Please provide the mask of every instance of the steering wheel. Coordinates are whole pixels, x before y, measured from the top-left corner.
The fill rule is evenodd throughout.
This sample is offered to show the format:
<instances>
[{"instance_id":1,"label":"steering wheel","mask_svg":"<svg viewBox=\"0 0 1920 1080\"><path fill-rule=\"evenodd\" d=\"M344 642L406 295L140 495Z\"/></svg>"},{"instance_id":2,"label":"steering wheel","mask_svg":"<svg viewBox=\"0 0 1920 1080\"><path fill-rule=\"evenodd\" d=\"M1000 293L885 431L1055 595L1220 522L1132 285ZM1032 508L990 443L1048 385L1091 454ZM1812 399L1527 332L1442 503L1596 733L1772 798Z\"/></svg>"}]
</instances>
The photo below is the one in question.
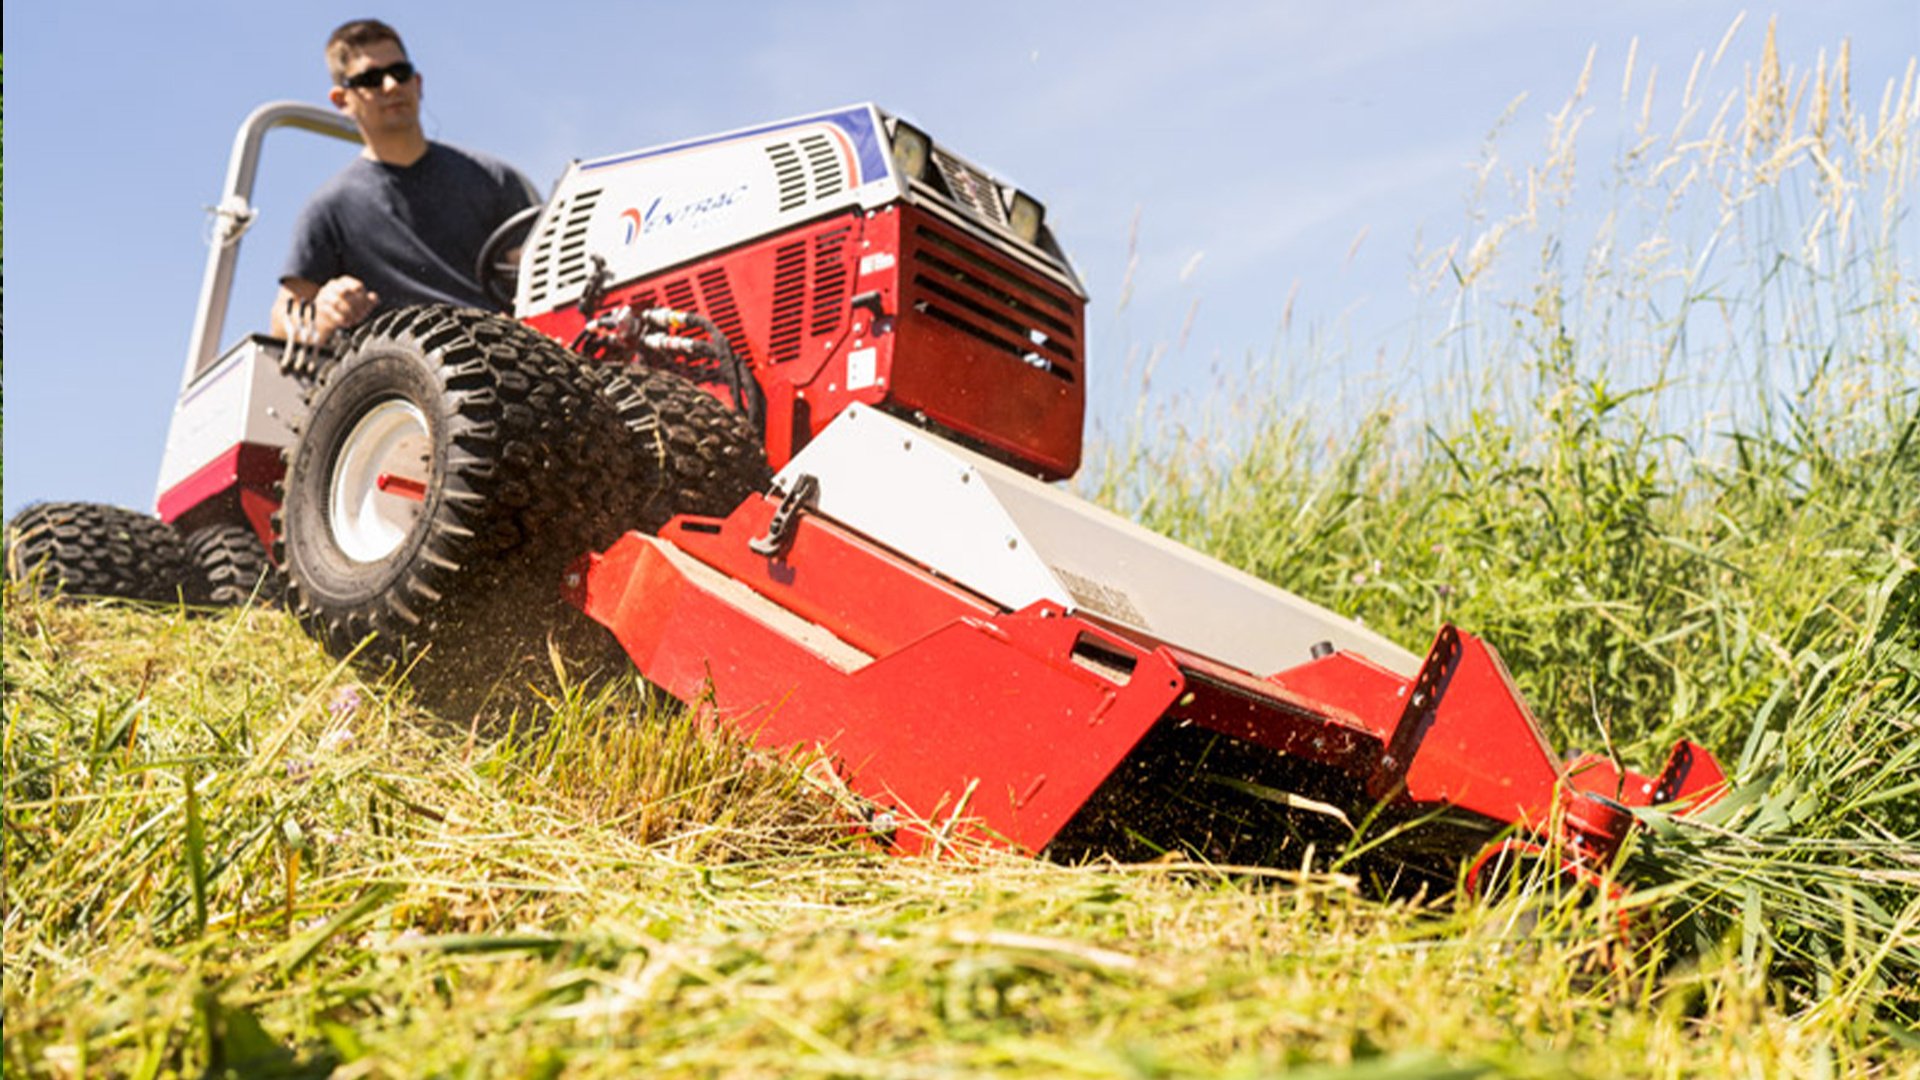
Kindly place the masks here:
<instances>
[{"instance_id":1,"label":"steering wheel","mask_svg":"<svg viewBox=\"0 0 1920 1080\"><path fill-rule=\"evenodd\" d=\"M544 205L534 205L525 208L506 219L489 235L479 250L474 269L476 279L483 293L501 310L511 310L517 287L519 262L518 249L524 245L534 222L543 209Z\"/></svg>"}]
</instances>

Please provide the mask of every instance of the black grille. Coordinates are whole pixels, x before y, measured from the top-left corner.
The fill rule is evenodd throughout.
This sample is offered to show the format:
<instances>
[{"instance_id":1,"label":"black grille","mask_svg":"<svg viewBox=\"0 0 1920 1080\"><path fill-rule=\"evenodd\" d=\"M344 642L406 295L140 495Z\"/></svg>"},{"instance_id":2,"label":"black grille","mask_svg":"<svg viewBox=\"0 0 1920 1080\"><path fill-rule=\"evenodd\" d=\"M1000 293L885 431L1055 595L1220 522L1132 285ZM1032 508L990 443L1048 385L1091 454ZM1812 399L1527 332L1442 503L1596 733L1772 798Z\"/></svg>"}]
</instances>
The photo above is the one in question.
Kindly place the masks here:
<instances>
[{"instance_id":1,"label":"black grille","mask_svg":"<svg viewBox=\"0 0 1920 1080\"><path fill-rule=\"evenodd\" d=\"M815 337L834 333L841 328L848 291L848 266L844 255L845 247L851 235L851 225L819 235L815 240L814 255L814 287L810 333Z\"/></svg>"},{"instance_id":2,"label":"black grille","mask_svg":"<svg viewBox=\"0 0 1920 1080\"><path fill-rule=\"evenodd\" d=\"M536 245L528 292L529 302L532 306L544 303L550 294L586 280L588 273L586 246L587 228L602 191L597 189L576 194L569 203L557 209Z\"/></svg>"},{"instance_id":3,"label":"black grille","mask_svg":"<svg viewBox=\"0 0 1920 1080\"><path fill-rule=\"evenodd\" d=\"M806 299L807 246L803 241L781 246L776 252L774 293L769 341L770 363L797 360Z\"/></svg>"},{"instance_id":4,"label":"black grille","mask_svg":"<svg viewBox=\"0 0 1920 1080\"><path fill-rule=\"evenodd\" d=\"M806 174L798 154L791 143L783 142L766 147L766 151L774 167L779 188L779 210L783 212L799 207L806 201Z\"/></svg>"},{"instance_id":5,"label":"black grille","mask_svg":"<svg viewBox=\"0 0 1920 1080\"><path fill-rule=\"evenodd\" d=\"M727 276L723 269L714 268L702 272L698 279L706 313L719 327L733 349L743 362L751 364L752 358L738 307Z\"/></svg>"},{"instance_id":6,"label":"black grille","mask_svg":"<svg viewBox=\"0 0 1920 1080\"><path fill-rule=\"evenodd\" d=\"M918 226L915 236L923 245L919 258L937 266L948 276L973 283L976 288L991 289L1011 305L1021 308L1034 318L1045 322L1061 334L1073 336L1072 325L1052 315L1073 316L1072 306L1054 294L1033 288L1032 283L925 226ZM939 250L939 256L927 251L928 247ZM1018 295L1006 290L1017 290Z\"/></svg>"},{"instance_id":7,"label":"black grille","mask_svg":"<svg viewBox=\"0 0 1920 1080\"><path fill-rule=\"evenodd\" d=\"M1047 354L1070 361L1077 359L1073 350L1043 331L1009 317L925 275L916 275L915 283L922 291L947 302L936 309L939 317L956 325L966 322L968 331L1039 367Z\"/></svg>"},{"instance_id":8,"label":"black grille","mask_svg":"<svg viewBox=\"0 0 1920 1080\"><path fill-rule=\"evenodd\" d=\"M830 139L821 134L812 134L800 138L800 146L807 156L809 168L813 181L815 199L823 199L846 189L847 181L843 164Z\"/></svg>"},{"instance_id":9,"label":"black grille","mask_svg":"<svg viewBox=\"0 0 1920 1080\"><path fill-rule=\"evenodd\" d=\"M668 307L682 311L694 311L697 306L695 293L691 282L683 277L664 282L662 286ZM690 327L688 333L693 332Z\"/></svg>"},{"instance_id":10,"label":"black grille","mask_svg":"<svg viewBox=\"0 0 1920 1080\"><path fill-rule=\"evenodd\" d=\"M962 162L936 149L933 153L933 160L948 190L956 201L979 217L996 225L1005 226L1007 222L1005 209L1001 202L997 185L990 178Z\"/></svg>"},{"instance_id":11,"label":"black grille","mask_svg":"<svg viewBox=\"0 0 1920 1080\"><path fill-rule=\"evenodd\" d=\"M1068 368L1058 365L1031 345L1020 344L996 333L963 313L923 298L915 307L922 314L946 324L995 349L1069 383L1076 381L1074 373Z\"/></svg>"},{"instance_id":12,"label":"black grille","mask_svg":"<svg viewBox=\"0 0 1920 1080\"><path fill-rule=\"evenodd\" d=\"M916 223L911 254L911 302L915 310L1029 366L1043 370L1066 382L1076 382L1080 356L1078 312L1072 304L939 230Z\"/></svg>"}]
</instances>

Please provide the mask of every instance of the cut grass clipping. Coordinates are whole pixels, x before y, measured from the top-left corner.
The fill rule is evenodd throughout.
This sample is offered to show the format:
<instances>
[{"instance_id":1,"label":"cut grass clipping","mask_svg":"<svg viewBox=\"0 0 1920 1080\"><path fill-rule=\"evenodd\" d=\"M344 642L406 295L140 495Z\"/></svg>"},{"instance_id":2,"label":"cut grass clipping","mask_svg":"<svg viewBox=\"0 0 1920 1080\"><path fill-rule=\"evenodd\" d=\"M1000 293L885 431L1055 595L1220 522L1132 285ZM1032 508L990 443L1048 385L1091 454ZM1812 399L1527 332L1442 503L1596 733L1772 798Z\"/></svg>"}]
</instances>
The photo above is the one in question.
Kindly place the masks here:
<instances>
[{"instance_id":1,"label":"cut grass clipping","mask_svg":"<svg viewBox=\"0 0 1920 1080\"><path fill-rule=\"evenodd\" d=\"M1770 36L1745 66L1710 50L1685 80L1627 69L1622 142L1594 219L1572 195L1590 72L1533 163L1489 155L1475 231L1431 259L1436 320L1405 366L1421 380L1341 417L1280 412L1302 392L1258 371L1220 400L1250 403L1243 416L1148 402L1134 435L1109 448L1093 493L1150 524L1420 647L1442 619L1482 632L1501 650L1559 746L1597 746L1642 763L1680 733L1702 740L1735 769L1734 790L1696 819L1650 813L1619 869L1637 933L1623 943L1613 902L1529 881L1495 904L1381 904L1340 873L1229 873L1190 864L1064 866L978 851L943 860L886 858L850 841L808 755L758 752L696 710L661 706L633 683L571 688L494 730L420 712L400 685L368 683L329 661L279 613L51 602L10 586L5 598L5 1070L8 1076L1077 1075L1091 1076L1912 1075L1920 1070L1920 386L1912 257L1894 246L1916 170L1917 87L1851 88L1844 47L1796 72L1774 56ZM1272 372L1341 366L1287 340Z\"/></svg>"}]
</instances>

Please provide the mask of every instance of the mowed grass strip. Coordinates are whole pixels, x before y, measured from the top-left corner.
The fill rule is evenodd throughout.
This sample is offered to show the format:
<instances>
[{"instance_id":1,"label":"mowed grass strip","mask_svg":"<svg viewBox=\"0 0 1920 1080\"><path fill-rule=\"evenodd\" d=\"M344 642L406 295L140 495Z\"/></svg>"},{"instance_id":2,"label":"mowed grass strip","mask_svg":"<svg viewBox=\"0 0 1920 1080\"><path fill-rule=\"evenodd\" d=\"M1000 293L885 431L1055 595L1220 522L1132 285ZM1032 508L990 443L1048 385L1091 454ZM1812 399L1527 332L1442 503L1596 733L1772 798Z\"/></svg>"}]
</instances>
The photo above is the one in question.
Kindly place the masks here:
<instances>
[{"instance_id":1,"label":"mowed grass strip","mask_svg":"<svg viewBox=\"0 0 1920 1080\"><path fill-rule=\"evenodd\" d=\"M1338 874L1229 874L1190 864L1064 866L985 852L947 861L887 858L851 841L799 757L768 755L622 686L553 702L522 717L532 734L475 742L325 659L280 613L216 614L46 602L18 592L7 595L8 747L7 1056L18 1075L321 1074L336 1067L354 1075L707 1074L949 1075L983 1071L1072 1075L1244 1075L1310 1062L1363 1075L1610 1074L1675 1070L1771 1072L1853 1053L1851 1028L1794 1017L1737 951L1718 951L1654 974L1619 961L1603 919L1589 912L1379 904ZM202 857L189 853L189 781L199 804ZM617 812L600 791L633 793Z\"/></svg>"}]
</instances>

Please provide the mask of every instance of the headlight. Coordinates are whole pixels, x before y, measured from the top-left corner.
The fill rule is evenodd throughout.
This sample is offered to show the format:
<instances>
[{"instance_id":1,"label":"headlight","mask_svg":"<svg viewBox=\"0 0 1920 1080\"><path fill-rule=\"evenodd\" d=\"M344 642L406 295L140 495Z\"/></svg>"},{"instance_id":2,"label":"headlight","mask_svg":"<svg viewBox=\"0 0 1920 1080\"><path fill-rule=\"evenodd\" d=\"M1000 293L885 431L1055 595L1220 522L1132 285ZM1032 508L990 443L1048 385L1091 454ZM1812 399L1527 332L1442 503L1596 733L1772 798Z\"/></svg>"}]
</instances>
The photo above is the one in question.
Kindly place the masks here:
<instances>
[{"instance_id":1,"label":"headlight","mask_svg":"<svg viewBox=\"0 0 1920 1080\"><path fill-rule=\"evenodd\" d=\"M912 181L924 176L930 156L930 140L924 133L904 122L896 120L892 131L892 159L894 167L903 188Z\"/></svg>"},{"instance_id":2,"label":"headlight","mask_svg":"<svg viewBox=\"0 0 1920 1080\"><path fill-rule=\"evenodd\" d=\"M1008 209L1008 221L1010 230L1020 239L1030 244L1036 243L1044 220L1044 207L1026 194L1016 191L1012 196Z\"/></svg>"}]
</instances>

